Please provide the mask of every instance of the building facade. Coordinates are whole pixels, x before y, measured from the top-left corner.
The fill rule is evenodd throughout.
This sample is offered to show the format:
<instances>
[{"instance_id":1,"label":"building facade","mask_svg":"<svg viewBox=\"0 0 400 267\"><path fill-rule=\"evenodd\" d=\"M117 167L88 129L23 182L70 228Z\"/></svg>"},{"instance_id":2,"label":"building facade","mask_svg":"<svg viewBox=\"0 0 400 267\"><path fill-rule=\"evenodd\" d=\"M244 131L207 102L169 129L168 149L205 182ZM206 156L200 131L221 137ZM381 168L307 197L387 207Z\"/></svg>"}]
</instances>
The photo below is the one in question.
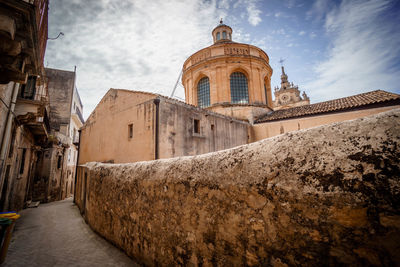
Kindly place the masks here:
<instances>
[{"instance_id":1,"label":"building facade","mask_svg":"<svg viewBox=\"0 0 400 267\"><path fill-rule=\"evenodd\" d=\"M248 123L203 109L195 107L173 99L150 93L116 89L110 89L103 98L89 117L81 129L79 163L83 164L87 162L94 161L113 163L123 163L201 154L220 150L240 145L246 143L248 138Z\"/></svg>"},{"instance_id":2,"label":"building facade","mask_svg":"<svg viewBox=\"0 0 400 267\"><path fill-rule=\"evenodd\" d=\"M47 145L47 141L50 130L49 121L49 107L48 92L45 80L43 64L48 32L47 24L48 0L34 0L30 1L14 0L5 0L0 2L0 95L1 99L0 110L0 210L18 210L22 208L25 202L32 198L32 182L38 167L37 163L40 150Z\"/></svg>"},{"instance_id":3,"label":"building facade","mask_svg":"<svg viewBox=\"0 0 400 267\"><path fill-rule=\"evenodd\" d=\"M79 141L78 132L79 128L83 125L82 109L83 107L77 90L75 84L76 72L46 68L46 80L48 87L50 106L50 133L48 145L42 152L42 156L38 161L41 166L35 177L33 185L33 200L37 201L46 202L63 199L72 195L74 188L74 178L77 160L77 154Z\"/></svg>"}]
</instances>

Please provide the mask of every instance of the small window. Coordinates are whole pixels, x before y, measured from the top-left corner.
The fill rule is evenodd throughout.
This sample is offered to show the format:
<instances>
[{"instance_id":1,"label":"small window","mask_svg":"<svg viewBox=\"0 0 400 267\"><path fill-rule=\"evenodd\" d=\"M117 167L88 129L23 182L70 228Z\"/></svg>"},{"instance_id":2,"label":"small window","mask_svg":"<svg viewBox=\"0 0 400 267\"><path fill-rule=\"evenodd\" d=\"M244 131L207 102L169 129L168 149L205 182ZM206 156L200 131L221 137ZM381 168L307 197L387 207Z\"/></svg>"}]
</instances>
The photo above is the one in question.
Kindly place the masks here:
<instances>
[{"instance_id":1,"label":"small window","mask_svg":"<svg viewBox=\"0 0 400 267\"><path fill-rule=\"evenodd\" d=\"M231 35L231 33L229 33L229 40L232 40Z\"/></svg>"},{"instance_id":2,"label":"small window","mask_svg":"<svg viewBox=\"0 0 400 267\"><path fill-rule=\"evenodd\" d=\"M220 32L218 32L216 36L217 40L220 40Z\"/></svg>"},{"instance_id":3,"label":"small window","mask_svg":"<svg viewBox=\"0 0 400 267\"><path fill-rule=\"evenodd\" d=\"M57 165L57 169L60 169L62 164L62 156L60 155L58 156Z\"/></svg>"},{"instance_id":4,"label":"small window","mask_svg":"<svg viewBox=\"0 0 400 267\"><path fill-rule=\"evenodd\" d=\"M25 160L26 154L26 150L25 147L22 151L21 162L20 168L20 172L18 173L23 174L24 172Z\"/></svg>"},{"instance_id":5,"label":"small window","mask_svg":"<svg viewBox=\"0 0 400 267\"><path fill-rule=\"evenodd\" d=\"M211 124L211 130L214 131L214 124Z\"/></svg>"},{"instance_id":6,"label":"small window","mask_svg":"<svg viewBox=\"0 0 400 267\"><path fill-rule=\"evenodd\" d=\"M226 31L223 31L222 35L222 39L227 39L227 35Z\"/></svg>"},{"instance_id":7,"label":"small window","mask_svg":"<svg viewBox=\"0 0 400 267\"><path fill-rule=\"evenodd\" d=\"M128 127L128 137L129 139L133 138L133 124L129 124Z\"/></svg>"},{"instance_id":8,"label":"small window","mask_svg":"<svg viewBox=\"0 0 400 267\"><path fill-rule=\"evenodd\" d=\"M200 134L200 120L196 119L193 120L194 124L193 133L198 134Z\"/></svg>"},{"instance_id":9,"label":"small window","mask_svg":"<svg viewBox=\"0 0 400 267\"><path fill-rule=\"evenodd\" d=\"M20 89L20 97L26 99L34 100L35 96L36 88L36 81L37 77L35 76L29 76L26 84L23 84Z\"/></svg>"}]
</instances>

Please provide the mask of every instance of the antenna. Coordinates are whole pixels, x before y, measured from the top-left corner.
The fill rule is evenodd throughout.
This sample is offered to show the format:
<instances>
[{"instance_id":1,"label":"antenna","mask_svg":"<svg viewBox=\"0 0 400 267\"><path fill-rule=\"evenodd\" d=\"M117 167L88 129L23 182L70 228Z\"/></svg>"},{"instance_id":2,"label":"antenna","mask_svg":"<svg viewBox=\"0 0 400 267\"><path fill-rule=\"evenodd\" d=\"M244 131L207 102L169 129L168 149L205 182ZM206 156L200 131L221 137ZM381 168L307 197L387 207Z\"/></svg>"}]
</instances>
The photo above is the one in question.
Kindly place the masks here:
<instances>
[{"instance_id":1,"label":"antenna","mask_svg":"<svg viewBox=\"0 0 400 267\"><path fill-rule=\"evenodd\" d=\"M183 71L181 69L181 71L176 82L170 97L172 98L174 95L180 79Z\"/></svg>"}]
</instances>

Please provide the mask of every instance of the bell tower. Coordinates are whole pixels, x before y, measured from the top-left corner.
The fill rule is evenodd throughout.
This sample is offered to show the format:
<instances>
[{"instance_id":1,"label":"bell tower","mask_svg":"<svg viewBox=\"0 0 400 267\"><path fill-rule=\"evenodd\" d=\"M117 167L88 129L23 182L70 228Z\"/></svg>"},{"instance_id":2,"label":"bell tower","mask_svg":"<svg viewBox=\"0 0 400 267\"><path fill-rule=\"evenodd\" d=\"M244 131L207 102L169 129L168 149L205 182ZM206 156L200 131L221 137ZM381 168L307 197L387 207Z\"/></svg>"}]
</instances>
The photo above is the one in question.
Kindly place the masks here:
<instances>
[{"instance_id":1,"label":"bell tower","mask_svg":"<svg viewBox=\"0 0 400 267\"><path fill-rule=\"evenodd\" d=\"M282 65L281 84L281 88L275 87L274 93L275 97L274 106L274 110L284 109L299 106L306 105L311 104L309 98L304 91L301 98L300 93L297 85L289 82L287 74L286 74L283 66Z\"/></svg>"}]
</instances>

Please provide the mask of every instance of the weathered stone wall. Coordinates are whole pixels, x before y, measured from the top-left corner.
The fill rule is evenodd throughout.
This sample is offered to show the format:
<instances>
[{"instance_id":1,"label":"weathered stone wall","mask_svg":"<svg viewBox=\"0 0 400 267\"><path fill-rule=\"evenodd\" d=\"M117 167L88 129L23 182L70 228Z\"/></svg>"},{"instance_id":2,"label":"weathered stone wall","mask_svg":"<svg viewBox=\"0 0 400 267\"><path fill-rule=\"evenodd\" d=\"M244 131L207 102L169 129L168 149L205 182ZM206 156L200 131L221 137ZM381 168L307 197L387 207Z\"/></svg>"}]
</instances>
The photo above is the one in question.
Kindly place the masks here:
<instances>
[{"instance_id":1,"label":"weathered stone wall","mask_svg":"<svg viewBox=\"0 0 400 267\"><path fill-rule=\"evenodd\" d=\"M245 122L192 106L186 104L178 101L161 97L159 107L160 105L159 154L160 158L170 158L182 156L197 155L230 148L241 145L246 144L248 140L248 130L249 124ZM194 133L194 119L199 120L199 133Z\"/></svg>"},{"instance_id":2,"label":"weathered stone wall","mask_svg":"<svg viewBox=\"0 0 400 267\"><path fill-rule=\"evenodd\" d=\"M352 121L328 125L286 134L228 150L203 155L128 164L109 164L89 163L79 169L76 200L86 219L93 229L125 251L139 262L147 265L238 266L255 265L292 266L352 265L356 266L377 265L394 266L400 264L399 246L400 242L400 109Z\"/></svg>"},{"instance_id":3,"label":"weathered stone wall","mask_svg":"<svg viewBox=\"0 0 400 267\"><path fill-rule=\"evenodd\" d=\"M68 125L70 123L71 111L71 106L72 98L74 90L75 78L75 72L68 71L55 69L45 68L46 76L48 79L48 90L50 102L50 120L51 128L55 130L60 130L60 124ZM67 132L62 134L68 135Z\"/></svg>"}]
</instances>

